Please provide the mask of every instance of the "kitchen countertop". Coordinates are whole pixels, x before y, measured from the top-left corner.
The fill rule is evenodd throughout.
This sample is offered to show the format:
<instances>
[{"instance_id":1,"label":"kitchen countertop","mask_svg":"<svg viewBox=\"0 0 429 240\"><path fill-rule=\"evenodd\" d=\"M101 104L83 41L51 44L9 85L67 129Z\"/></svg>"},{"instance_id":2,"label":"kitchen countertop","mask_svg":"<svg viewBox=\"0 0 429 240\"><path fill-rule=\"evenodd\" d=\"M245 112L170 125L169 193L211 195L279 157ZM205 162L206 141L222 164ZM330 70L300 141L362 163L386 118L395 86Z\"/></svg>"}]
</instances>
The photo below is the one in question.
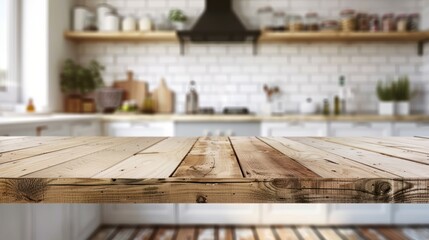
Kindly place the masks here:
<instances>
[{"instance_id":1,"label":"kitchen countertop","mask_svg":"<svg viewBox=\"0 0 429 240\"><path fill-rule=\"evenodd\" d=\"M422 137L385 138L260 138L256 137L174 138L54 137L1 137L0 142L0 203L7 203L429 203L429 139Z\"/></svg>"}]
</instances>

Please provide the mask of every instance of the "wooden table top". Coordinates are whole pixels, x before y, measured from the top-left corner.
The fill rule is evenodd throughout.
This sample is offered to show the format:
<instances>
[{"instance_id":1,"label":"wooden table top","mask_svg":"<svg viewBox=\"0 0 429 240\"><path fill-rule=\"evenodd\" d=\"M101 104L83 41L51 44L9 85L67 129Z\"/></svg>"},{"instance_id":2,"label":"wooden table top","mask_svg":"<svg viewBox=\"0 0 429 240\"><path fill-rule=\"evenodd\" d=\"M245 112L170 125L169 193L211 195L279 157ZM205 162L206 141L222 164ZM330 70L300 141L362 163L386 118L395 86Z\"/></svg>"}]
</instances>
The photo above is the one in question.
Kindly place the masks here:
<instances>
[{"instance_id":1,"label":"wooden table top","mask_svg":"<svg viewBox=\"0 0 429 240\"><path fill-rule=\"evenodd\" d=\"M0 137L0 203L30 202L35 203L429 203L429 138L422 137L384 138L361 137L357 138L267 138L263 137L167 138L61 137Z\"/></svg>"}]
</instances>

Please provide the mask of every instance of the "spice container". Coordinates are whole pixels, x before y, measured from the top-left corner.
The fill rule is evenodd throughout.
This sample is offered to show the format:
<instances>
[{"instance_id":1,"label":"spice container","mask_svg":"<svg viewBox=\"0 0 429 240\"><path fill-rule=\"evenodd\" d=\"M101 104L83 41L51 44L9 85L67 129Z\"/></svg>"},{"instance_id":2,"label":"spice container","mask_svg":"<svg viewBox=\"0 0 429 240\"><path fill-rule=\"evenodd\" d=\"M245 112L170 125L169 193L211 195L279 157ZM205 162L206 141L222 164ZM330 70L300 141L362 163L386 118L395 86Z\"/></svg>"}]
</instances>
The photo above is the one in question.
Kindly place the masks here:
<instances>
[{"instance_id":1,"label":"spice container","mask_svg":"<svg viewBox=\"0 0 429 240\"><path fill-rule=\"evenodd\" d=\"M258 14L260 29L263 30L267 30L271 27L273 26L274 18L274 13L272 8L268 6L266 7L265 7L258 9Z\"/></svg>"},{"instance_id":2,"label":"spice container","mask_svg":"<svg viewBox=\"0 0 429 240\"><path fill-rule=\"evenodd\" d=\"M146 16L141 18L140 19L138 23L139 29L139 31L143 32L152 31L153 27L153 24L151 19L150 16Z\"/></svg>"},{"instance_id":3,"label":"spice container","mask_svg":"<svg viewBox=\"0 0 429 240\"><path fill-rule=\"evenodd\" d=\"M288 27L289 25L289 31L293 32L297 32L305 30L304 29L304 25L302 19L302 17L297 15L296 15L289 17L289 22Z\"/></svg>"},{"instance_id":4,"label":"spice container","mask_svg":"<svg viewBox=\"0 0 429 240\"><path fill-rule=\"evenodd\" d=\"M398 15L396 23L396 28L398 32L406 32L408 29L408 16L405 14L400 14L402 15Z\"/></svg>"},{"instance_id":5,"label":"spice container","mask_svg":"<svg viewBox=\"0 0 429 240\"><path fill-rule=\"evenodd\" d=\"M408 27L409 31L418 31L420 26L420 15L418 13L414 13L409 15L409 19L408 21L409 25Z\"/></svg>"},{"instance_id":6,"label":"spice container","mask_svg":"<svg viewBox=\"0 0 429 240\"><path fill-rule=\"evenodd\" d=\"M311 13L307 13L305 17L305 23L306 27L305 27L307 31L318 31L320 27L319 26L319 22L320 20L318 14L314 12L309 12Z\"/></svg>"},{"instance_id":7,"label":"spice container","mask_svg":"<svg viewBox=\"0 0 429 240\"><path fill-rule=\"evenodd\" d=\"M283 31L285 30L286 18L286 14L283 12L274 12L273 15L273 30L278 31Z\"/></svg>"},{"instance_id":8,"label":"spice container","mask_svg":"<svg viewBox=\"0 0 429 240\"><path fill-rule=\"evenodd\" d=\"M382 22L382 31L385 32L391 32L396 30L394 15L393 13L391 13L383 15Z\"/></svg>"},{"instance_id":9,"label":"spice container","mask_svg":"<svg viewBox=\"0 0 429 240\"><path fill-rule=\"evenodd\" d=\"M346 10L341 11L340 15L341 17L341 29L346 32L355 31L356 27L356 16L355 11L350 9L346 9Z\"/></svg>"},{"instance_id":10,"label":"spice container","mask_svg":"<svg viewBox=\"0 0 429 240\"><path fill-rule=\"evenodd\" d=\"M357 14L357 21L356 19L357 25L357 30L359 31L366 32L370 30L370 19L368 14L364 13L361 13Z\"/></svg>"},{"instance_id":11,"label":"spice container","mask_svg":"<svg viewBox=\"0 0 429 240\"><path fill-rule=\"evenodd\" d=\"M330 108L329 101L328 99L324 99L323 104L323 113L325 116L329 116L330 114Z\"/></svg>"},{"instance_id":12,"label":"spice container","mask_svg":"<svg viewBox=\"0 0 429 240\"><path fill-rule=\"evenodd\" d=\"M332 31L334 32L339 31L339 25L338 21L332 20L326 20L322 22L321 27L321 31L328 31L328 32Z\"/></svg>"},{"instance_id":13,"label":"spice container","mask_svg":"<svg viewBox=\"0 0 429 240\"><path fill-rule=\"evenodd\" d=\"M125 32L132 32L137 30L137 22L135 18L130 16L126 17L124 17L122 21L122 31Z\"/></svg>"},{"instance_id":14,"label":"spice container","mask_svg":"<svg viewBox=\"0 0 429 240\"><path fill-rule=\"evenodd\" d=\"M369 16L369 31L374 32L379 32L380 30L380 20L378 15L377 14L373 14Z\"/></svg>"}]
</instances>

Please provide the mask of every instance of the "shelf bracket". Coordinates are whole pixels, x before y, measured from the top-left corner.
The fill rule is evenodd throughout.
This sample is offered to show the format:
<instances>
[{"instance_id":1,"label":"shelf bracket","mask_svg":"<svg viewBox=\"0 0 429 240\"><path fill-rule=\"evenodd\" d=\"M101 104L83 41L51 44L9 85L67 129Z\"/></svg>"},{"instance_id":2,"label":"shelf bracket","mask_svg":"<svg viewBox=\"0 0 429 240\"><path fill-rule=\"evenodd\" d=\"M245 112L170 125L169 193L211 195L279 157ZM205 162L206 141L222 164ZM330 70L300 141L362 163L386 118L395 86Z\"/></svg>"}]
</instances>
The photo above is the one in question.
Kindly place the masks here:
<instances>
[{"instance_id":1,"label":"shelf bracket","mask_svg":"<svg viewBox=\"0 0 429 240\"><path fill-rule=\"evenodd\" d=\"M418 56L423 56L424 54L424 49L425 43L428 41L419 41L418 44Z\"/></svg>"}]
</instances>

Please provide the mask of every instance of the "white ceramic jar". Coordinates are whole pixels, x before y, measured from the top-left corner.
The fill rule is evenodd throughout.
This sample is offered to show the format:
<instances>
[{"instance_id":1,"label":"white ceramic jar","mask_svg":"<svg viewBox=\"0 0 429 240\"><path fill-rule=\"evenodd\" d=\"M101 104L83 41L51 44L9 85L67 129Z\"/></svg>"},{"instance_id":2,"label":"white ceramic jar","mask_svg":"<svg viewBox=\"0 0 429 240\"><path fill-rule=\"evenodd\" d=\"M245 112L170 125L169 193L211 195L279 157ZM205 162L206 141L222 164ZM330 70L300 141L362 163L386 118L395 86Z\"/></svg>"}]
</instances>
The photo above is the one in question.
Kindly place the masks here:
<instances>
[{"instance_id":1,"label":"white ceramic jar","mask_svg":"<svg viewBox=\"0 0 429 240\"><path fill-rule=\"evenodd\" d=\"M89 23L90 11L86 8L82 6L75 6L73 10L73 30L76 31L83 31L87 29Z\"/></svg>"},{"instance_id":2,"label":"white ceramic jar","mask_svg":"<svg viewBox=\"0 0 429 240\"><path fill-rule=\"evenodd\" d=\"M120 21L119 16L118 16L114 14L109 14L104 17L103 26L103 31L106 32L118 32L120 28Z\"/></svg>"},{"instance_id":3,"label":"white ceramic jar","mask_svg":"<svg viewBox=\"0 0 429 240\"><path fill-rule=\"evenodd\" d=\"M134 17L129 16L124 18L123 17L122 24L122 28L121 28L123 32L132 32L137 30L137 23Z\"/></svg>"},{"instance_id":4,"label":"white ceramic jar","mask_svg":"<svg viewBox=\"0 0 429 240\"><path fill-rule=\"evenodd\" d=\"M152 31L152 28L153 24L151 18L149 16L145 16L145 17L140 18L139 22L138 26L139 24L139 31L143 32Z\"/></svg>"},{"instance_id":5,"label":"white ceramic jar","mask_svg":"<svg viewBox=\"0 0 429 240\"><path fill-rule=\"evenodd\" d=\"M114 13L114 8L110 5L103 3L96 6L96 16L97 26L99 30L100 31L104 31L105 27L104 24L106 15Z\"/></svg>"}]
</instances>

